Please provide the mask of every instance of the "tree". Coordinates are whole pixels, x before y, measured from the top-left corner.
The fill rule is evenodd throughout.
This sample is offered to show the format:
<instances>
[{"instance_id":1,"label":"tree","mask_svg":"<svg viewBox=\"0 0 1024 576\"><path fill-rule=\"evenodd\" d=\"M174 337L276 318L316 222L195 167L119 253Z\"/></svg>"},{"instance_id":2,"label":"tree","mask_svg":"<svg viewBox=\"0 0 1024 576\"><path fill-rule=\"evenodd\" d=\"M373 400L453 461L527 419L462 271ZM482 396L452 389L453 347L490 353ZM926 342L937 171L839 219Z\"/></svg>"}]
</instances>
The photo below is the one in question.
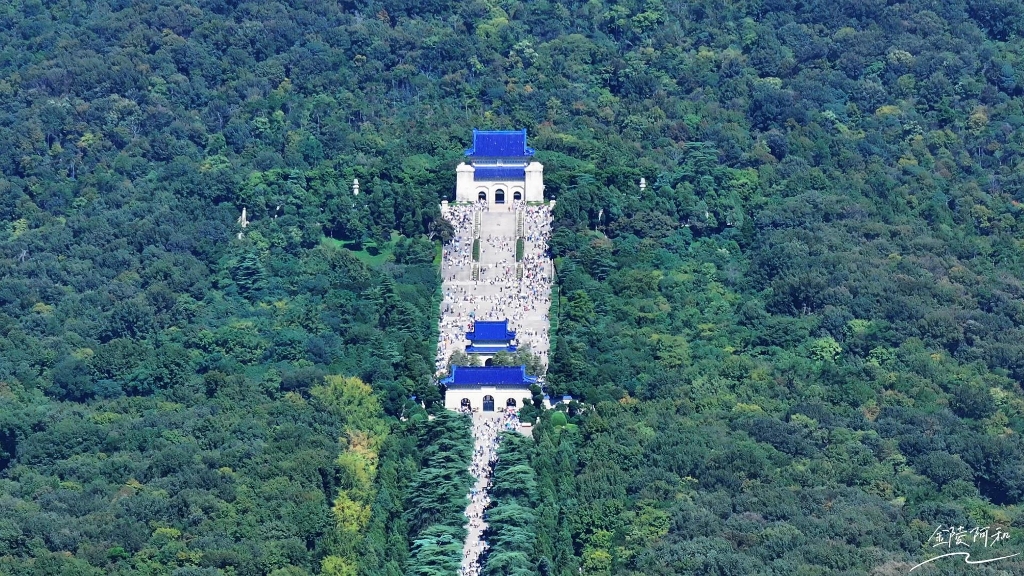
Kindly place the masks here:
<instances>
[{"instance_id":1,"label":"tree","mask_svg":"<svg viewBox=\"0 0 1024 576\"><path fill-rule=\"evenodd\" d=\"M69 355L55 365L51 373L53 387L47 392L57 398L62 400L81 401L90 399L94 394L93 382L88 365L83 361Z\"/></svg>"},{"instance_id":2,"label":"tree","mask_svg":"<svg viewBox=\"0 0 1024 576\"><path fill-rule=\"evenodd\" d=\"M232 270L232 276L241 293L249 297L253 297L265 286L266 272L258 255L254 252L248 252L238 260Z\"/></svg>"},{"instance_id":3,"label":"tree","mask_svg":"<svg viewBox=\"0 0 1024 576\"><path fill-rule=\"evenodd\" d=\"M437 240L444 244L448 244L454 236L455 231L450 222L442 218L432 219L428 227L427 235L430 240Z\"/></svg>"},{"instance_id":4,"label":"tree","mask_svg":"<svg viewBox=\"0 0 1024 576\"><path fill-rule=\"evenodd\" d=\"M105 332L108 340L117 338L126 337L134 339L141 337L149 333L153 328L153 308L136 300L128 300L114 305L107 319L107 326Z\"/></svg>"}]
</instances>

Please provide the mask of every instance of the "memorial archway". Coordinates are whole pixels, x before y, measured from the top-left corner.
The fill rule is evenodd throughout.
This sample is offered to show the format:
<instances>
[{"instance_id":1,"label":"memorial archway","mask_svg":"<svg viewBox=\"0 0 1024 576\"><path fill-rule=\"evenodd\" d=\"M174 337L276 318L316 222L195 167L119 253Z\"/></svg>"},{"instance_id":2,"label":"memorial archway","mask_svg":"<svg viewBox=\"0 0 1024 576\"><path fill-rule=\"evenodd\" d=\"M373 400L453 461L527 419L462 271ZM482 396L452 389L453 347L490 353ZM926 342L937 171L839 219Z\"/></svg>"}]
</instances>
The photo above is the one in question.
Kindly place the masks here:
<instances>
[{"instance_id":1,"label":"memorial archway","mask_svg":"<svg viewBox=\"0 0 1024 576\"><path fill-rule=\"evenodd\" d=\"M483 398L483 411L488 412L494 412L494 397L490 395L485 395Z\"/></svg>"},{"instance_id":2,"label":"memorial archway","mask_svg":"<svg viewBox=\"0 0 1024 576\"><path fill-rule=\"evenodd\" d=\"M522 199L522 193L518 191L513 192L513 199L517 201L523 200Z\"/></svg>"},{"instance_id":3,"label":"memorial archway","mask_svg":"<svg viewBox=\"0 0 1024 576\"><path fill-rule=\"evenodd\" d=\"M505 204L505 191L501 189L497 189L495 192L495 204Z\"/></svg>"},{"instance_id":4,"label":"memorial archway","mask_svg":"<svg viewBox=\"0 0 1024 576\"><path fill-rule=\"evenodd\" d=\"M513 398L509 397L506 403L506 407L517 407L517 401Z\"/></svg>"},{"instance_id":5,"label":"memorial archway","mask_svg":"<svg viewBox=\"0 0 1024 576\"><path fill-rule=\"evenodd\" d=\"M487 200L487 193L484 191L480 191L478 194L478 200L486 202Z\"/></svg>"}]
</instances>

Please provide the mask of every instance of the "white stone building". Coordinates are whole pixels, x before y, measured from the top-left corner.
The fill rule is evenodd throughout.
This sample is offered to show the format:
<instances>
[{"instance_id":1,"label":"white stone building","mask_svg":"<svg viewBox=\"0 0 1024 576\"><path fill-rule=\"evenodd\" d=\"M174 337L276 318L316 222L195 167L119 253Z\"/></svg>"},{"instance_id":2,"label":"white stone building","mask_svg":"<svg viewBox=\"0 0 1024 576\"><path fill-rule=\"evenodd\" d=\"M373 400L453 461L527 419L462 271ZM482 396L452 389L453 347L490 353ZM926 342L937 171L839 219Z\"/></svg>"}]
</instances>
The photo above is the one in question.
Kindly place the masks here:
<instances>
[{"instance_id":1,"label":"white stone building","mask_svg":"<svg viewBox=\"0 0 1024 576\"><path fill-rule=\"evenodd\" d=\"M533 160L534 150L526 146L526 130L516 131L481 131L473 129L474 146L465 152L469 163L460 163L457 168L456 202L471 202L484 201L493 206L510 203L514 200L524 200L528 202L543 202L543 165Z\"/></svg>"},{"instance_id":2,"label":"white stone building","mask_svg":"<svg viewBox=\"0 0 1024 576\"><path fill-rule=\"evenodd\" d=\"M453 366L451 375L440 382L446 387L445 400L445 408L456 411L471 409L487 412L501 411L508 407L520 408L524 405L523 400L531 398L530 386L537 383L537 377L527 375L525 366L501 367L479 367Z\"/></svg>"}]
</instances>

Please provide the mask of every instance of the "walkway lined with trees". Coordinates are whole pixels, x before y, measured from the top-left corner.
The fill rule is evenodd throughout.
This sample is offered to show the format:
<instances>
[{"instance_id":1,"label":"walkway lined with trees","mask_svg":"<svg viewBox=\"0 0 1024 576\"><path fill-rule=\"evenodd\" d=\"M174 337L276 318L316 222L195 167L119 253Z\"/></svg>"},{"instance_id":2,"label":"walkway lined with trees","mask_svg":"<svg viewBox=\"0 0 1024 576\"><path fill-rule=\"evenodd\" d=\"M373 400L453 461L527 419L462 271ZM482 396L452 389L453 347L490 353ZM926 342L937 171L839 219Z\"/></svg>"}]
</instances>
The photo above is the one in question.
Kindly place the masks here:
<instances>
[{"instance_id":1,"label":"walkway lined with trees","mask_svg":"<svg viewBox=\"0 0 1024 576\"><path fill-rule=\"evenodd\" d=\"M448 372L451 363L472 363L476 360L463 352L469 343L464 336L475 320L509 320L511 329L516 330L521 349L529 349L538 359L530 364L546 368L549 345L548 333L550 300L553 265L547 254L551 223L551 205L528 205L519 200L506 205L462 204L442 205L442 214L454 227L453 239L444 248L442 257L443 297L439 326L439 342L435 368L439 375ZM473 415L474 455L470 470L474 480L465 514L467 518L467 537L464 545L461 575L478 575L488 548L483 536L487 526L485 515L489 501L487 494L497 455L499 430L518 422L514 415L501 412L506 406L465 406Z\"/></svg>"}]
</instances>

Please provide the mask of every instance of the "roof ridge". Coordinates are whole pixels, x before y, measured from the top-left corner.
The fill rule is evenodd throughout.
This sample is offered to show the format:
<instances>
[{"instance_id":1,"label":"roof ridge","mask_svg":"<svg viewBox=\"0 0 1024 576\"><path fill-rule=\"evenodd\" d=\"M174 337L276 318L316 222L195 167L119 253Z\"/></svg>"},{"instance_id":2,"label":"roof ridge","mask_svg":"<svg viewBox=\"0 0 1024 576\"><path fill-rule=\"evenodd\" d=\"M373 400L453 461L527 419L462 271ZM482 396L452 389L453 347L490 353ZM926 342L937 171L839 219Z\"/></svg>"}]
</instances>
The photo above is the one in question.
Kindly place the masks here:
<instances>
[{"instance_id":1,"label":"roof ridge","mask_svg":"<svg viewBox=\"0 0 1024 576\"><path fill-rule=\"evenodd\" d=\"M481 130L474 128L472 132L473 136L473 146L465 151L465 156L474 156L494 158L520 158L533 156L535 151L526 145L528 136L526 129L512 130Z\"/></svg>"}]
</instances>

